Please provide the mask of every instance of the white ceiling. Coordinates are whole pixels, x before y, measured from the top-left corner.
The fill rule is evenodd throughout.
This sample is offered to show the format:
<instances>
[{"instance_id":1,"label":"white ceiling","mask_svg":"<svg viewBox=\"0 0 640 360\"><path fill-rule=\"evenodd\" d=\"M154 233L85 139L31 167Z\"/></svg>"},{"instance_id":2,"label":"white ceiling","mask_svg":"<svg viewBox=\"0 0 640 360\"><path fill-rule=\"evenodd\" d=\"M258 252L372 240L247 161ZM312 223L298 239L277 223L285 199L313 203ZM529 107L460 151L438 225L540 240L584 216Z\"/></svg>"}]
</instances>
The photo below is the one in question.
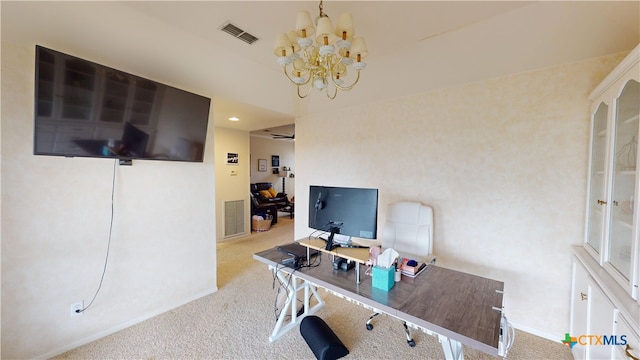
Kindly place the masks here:
<instances>
[{"instance_id":1,"label":"white ceiling","mask_svg":"<svg viewBox=\"0 0 640 360\"><path fill-rule=\"evenodd\" d=\"M640 42L640 1L568 1L519 2L508 1L325 1L323 10L335 21L341 13L347 11L353 14L357 35L365 37L369 53L360 82L353 91L338 94L337 100L328 100L323 94L313 92L306 101L297 99L294 88L284 76L272 51L276 34L293 29L297 11L307 10L314 16L318 14L318 2L296 1L233 1L19 2L1 1L2 41L32 42L213 98L215 126L251 131L293 123L296 116L358 104L364 104L462 84L630 50ZM218 29L228 20L261 39L251 46ZM226 119L237 115L242 121L231 122Z\"/></svg>"},{"instance_id":2,"label":"white ceiling","mask_svg":"<svg viewBox=\"0 0 640 360\"><path fill-rule=\"evenodd\" d=\"M294 141L295 133L295 124L290 124L268 128L264 129L254 130L249 133L253 137L259 137L276 140L289 142Z\"/></svg>"}]
</instances>

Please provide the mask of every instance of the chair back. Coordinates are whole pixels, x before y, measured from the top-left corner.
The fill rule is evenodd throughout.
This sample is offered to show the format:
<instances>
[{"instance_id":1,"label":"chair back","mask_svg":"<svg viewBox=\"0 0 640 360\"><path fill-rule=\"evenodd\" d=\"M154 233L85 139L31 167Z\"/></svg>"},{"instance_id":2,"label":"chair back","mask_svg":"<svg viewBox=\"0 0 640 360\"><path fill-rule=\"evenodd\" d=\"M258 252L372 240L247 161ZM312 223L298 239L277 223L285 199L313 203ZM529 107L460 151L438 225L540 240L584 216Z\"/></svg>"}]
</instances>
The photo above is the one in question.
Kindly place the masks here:
<instances>
[{"instance_id":1,"label":"chair back","mask_svg":"<svg viewBox=\"0 0 640 360\"><path fill-rule=\"evenodd\" d=\"M433 210L430 206L424 205L418 202L406 201L402 201L388 205L381 242L383 248L393 248L402 256L418 259L426 256L432 254L433 226Z\"/></svg>"}]
</instances>

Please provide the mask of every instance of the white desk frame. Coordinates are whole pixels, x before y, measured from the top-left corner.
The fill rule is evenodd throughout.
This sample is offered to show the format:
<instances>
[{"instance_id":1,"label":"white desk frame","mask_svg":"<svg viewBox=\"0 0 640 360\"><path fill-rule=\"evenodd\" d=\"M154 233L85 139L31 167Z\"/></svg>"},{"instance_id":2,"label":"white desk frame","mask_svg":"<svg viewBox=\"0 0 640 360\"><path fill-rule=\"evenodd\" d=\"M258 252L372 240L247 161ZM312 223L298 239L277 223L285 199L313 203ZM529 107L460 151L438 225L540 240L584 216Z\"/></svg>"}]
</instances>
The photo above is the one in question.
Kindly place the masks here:
<instances>
[{"instance_id":1,"label":"white desk frame","mask_svg":"<svg viewBox=\"0 0 640 360\"><path fill-rule=\"evenodd\" d=\"M304 280L299 279L295 274L290 272L293 269L269 265L269 269L273 271L282 284L286 284L288 293L286 302L280 313L269 340L270 342L274 342L290 330L298 326L304 317L315 314L319 310L326 304L318 294L316 288L310 283ZM304 312L298 316L298 309L296 308L298 292L304 291L304 299L303 304L304 308ZM310 308L310 292L318 303L312 308ZM288 314L290 319L287 323L285 320Z\"/></svg>"},{"instance_id":2,"label":"white desk frame","mask_svg":"<svg viewBox=\"0 0 640 360\"><path fill-rule=\"evenodd\" d=\"M286 284L289 291L286 303L269 338L270 342L274 342L290 330L296 327L302 320L306 316L314 314L326 304L319 295L315 288L319 287L334 295L379 313L383 313L399 319L406 322L408 326L418 329L432 336L437 336L447 360L464 360L463 343L453 338L456 335L449 330L435 326L429 328L419 325L422 320L408 315L399 316L398 311L391 308L387 309L374 301L350 292L335 285L323 282L304 272L298 272L293 269L280 265L273 261L254 253L253 258L267 264L270 270L274 271L281 283ZM511 340L507 338L510 326L503 314L501 318L501 329L498 347L495 353L491 352L490 354L504 357L512 345ZM297 316L297 295L299 291L304 291L304 312ZM310 292L318 303L310 309ZM291 316L289 322L284 322L287 315ZM493 310L503 312L500 307Z\"/></svg>"}]
</instances>

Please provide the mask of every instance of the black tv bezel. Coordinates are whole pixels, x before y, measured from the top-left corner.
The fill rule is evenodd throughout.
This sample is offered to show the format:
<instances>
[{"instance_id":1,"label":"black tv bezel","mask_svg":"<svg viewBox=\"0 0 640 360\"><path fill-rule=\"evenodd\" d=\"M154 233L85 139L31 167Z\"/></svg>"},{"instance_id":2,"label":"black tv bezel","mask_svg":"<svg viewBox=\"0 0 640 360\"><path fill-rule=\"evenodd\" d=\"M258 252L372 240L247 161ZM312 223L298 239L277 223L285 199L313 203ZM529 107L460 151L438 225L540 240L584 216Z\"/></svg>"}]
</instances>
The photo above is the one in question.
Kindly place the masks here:
<instances>
[{"instance_id":1,"label":"black tv bezel","mask_svg":"<svg viewBox=\"0 0 640 360\"><path fill-rule=\"evenodd\" d=\"M212 99L208 97L154 80L137 75L92 61L85 59L41 45L35 45L34 88L34 110L33 117L34 121L33 144L33 155L72 158L76 157L85 158L120 159L120 163L130 165L132 160L146 160L176 162L199 163L203 163L207 145L207 134L212 111ZM106 71L113 71L155 84L159 86L186 94L195 98L199 98L203 101L202 106L206 102L207 106L206 121L202 122L204 126L202 130L203 136L200 140L202 145L198 150L194 159L173 158L168 156L155 157L146 155L141 156L134 153L114 152L110 152L107 154L82 154L70 153L62 151L43 151L37 147L38 135L38 130L40 122L38 117L39 73L39 58L41 49L90 64L98 69L103 69ZM119 124L123 131L128 124L126 121ZM175 136L176 140L180 136Z\"/></svg>"}]
</instances>

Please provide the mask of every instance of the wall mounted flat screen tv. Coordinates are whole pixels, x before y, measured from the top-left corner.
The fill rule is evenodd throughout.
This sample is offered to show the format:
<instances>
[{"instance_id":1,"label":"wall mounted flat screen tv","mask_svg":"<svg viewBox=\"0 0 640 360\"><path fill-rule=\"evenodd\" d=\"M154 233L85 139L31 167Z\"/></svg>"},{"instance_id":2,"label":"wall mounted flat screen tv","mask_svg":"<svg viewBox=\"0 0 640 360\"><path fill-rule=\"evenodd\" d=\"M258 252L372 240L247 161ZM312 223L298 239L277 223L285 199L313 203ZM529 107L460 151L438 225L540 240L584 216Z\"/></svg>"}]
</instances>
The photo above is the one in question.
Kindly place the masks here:
<instances>
[{"instance_id":1,"label":"wall mounted flat screen tv","mask_svg":"<svg viewBox=\"0 0 640 360\"><path fill-rule=\"evenodd\" d=\"M211 99L192 93L40 46L36 46L35 77L35 113L34 154L73 157L85 157L168 160L177 161L202 162L210 111Z\"/></svg>"}]
</instances>

